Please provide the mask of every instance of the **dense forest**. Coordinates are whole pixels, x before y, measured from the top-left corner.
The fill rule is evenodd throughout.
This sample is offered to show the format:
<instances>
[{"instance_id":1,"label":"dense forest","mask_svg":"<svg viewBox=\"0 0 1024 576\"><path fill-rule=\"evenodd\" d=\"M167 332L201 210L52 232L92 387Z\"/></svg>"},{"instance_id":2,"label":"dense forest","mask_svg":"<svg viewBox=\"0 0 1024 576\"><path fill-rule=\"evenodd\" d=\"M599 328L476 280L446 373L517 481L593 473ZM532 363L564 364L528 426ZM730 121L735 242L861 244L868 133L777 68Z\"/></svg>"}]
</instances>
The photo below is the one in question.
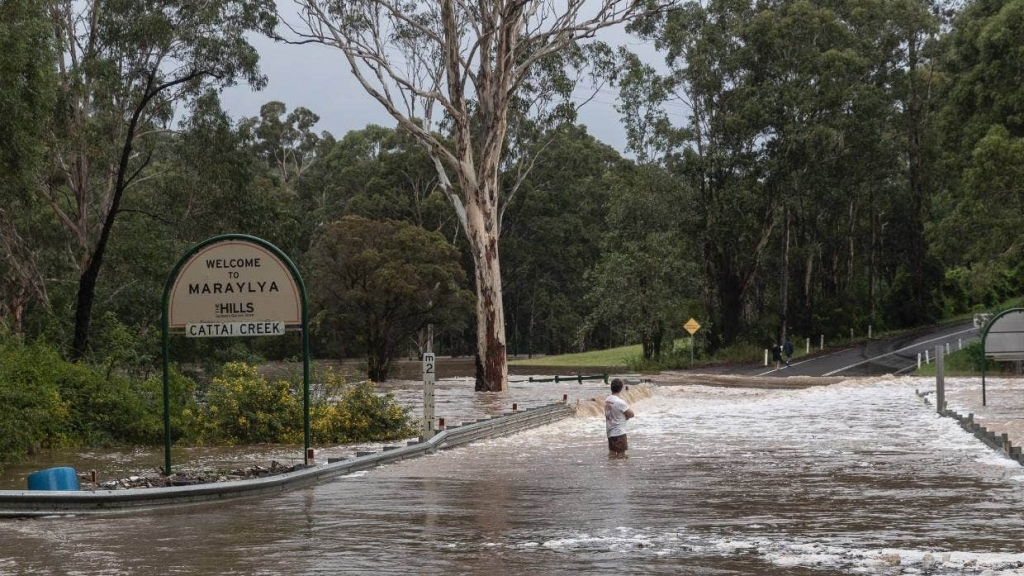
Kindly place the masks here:
<instances>
[{"instance_id":1,"label":"dense forest","mask_svg":"<svg viewBox=\"0 0 1024 576\"><path fill-rule=\"evenodd\" d=\"M662 59L654 63L591 41L539 58L510 101L498 172L501 295L508 354L550 354L642 342L646 357L666 352L690 316L701 322L705 352L745 342L763 344L789 334L834 336L915 326L1019 296L1024 286L1024 0L972 0L959 6L921 0L708 0L637 13L627 26L637 40L655 45ZM190 246L220 233L246 233L266 239L293 257L311 289L314 353L321 358L366 357L373 379L386 379L392 360L422 351L425 327L433 323L436 353L469 356L477 352L474 256L449 194L460 182L441 182L436 160L419 131L457 149L456 132L484 121L489 109L478 105L467 126L438 117L422 128L374 126L335 135L316 130L318 111L267 101L256 118L231 118L217 96L231 84L266 85L250 35L279 35L279 19L272 0L179 1L175 0L3 0L0 9L0 327L2 338L52 347L63 358L145 378L158 369L161 294L172 265ZM620 152L597 140L577 121L572 95L577 67L613 86L630 145ZM298 338L213 342L174 339L175 359L213 363L245 358L280 359L299 354Z\"/></svg>"}]
</instances>

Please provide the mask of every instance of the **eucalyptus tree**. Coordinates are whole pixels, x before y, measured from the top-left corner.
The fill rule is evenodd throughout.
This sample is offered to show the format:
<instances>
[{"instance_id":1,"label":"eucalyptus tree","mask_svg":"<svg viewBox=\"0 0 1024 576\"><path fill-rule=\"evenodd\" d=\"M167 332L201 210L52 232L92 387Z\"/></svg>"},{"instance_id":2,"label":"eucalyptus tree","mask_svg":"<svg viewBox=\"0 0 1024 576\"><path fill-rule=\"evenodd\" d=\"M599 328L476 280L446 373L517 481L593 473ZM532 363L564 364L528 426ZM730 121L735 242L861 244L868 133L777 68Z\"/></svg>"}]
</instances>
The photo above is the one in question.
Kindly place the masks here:
<instances>
[{"instance_id":1,"label":"eucalyptus tree","mask_svg":"<svg viewBox=\"0 0 1024 576\"><path fill-rule=\"evenodd\" d=\"M55 68L58 72L60 105L55 118L56 141L52 149L53 173L39 189L70 236L75 268L79 275L72 355L80 358L86 351L96 287L110 238L126 192L149 176L147 169L153 155L152 136L169 128L176 107L211 87L227 87L241 80L259 88L266 83L257 66L258 55L245 36L251 31L270 33L276 24L273 0L108 0L84 3L71 0L51 0L49 7L57 41Z\"/></svg>"},{"instance_id":2,"label":"eucalyptus tree","mask_svg":"<svg viewBox=\"0 0 1024 576\"><path fill-rule=\"evenodd\" d=\"M848 0L826 4L797 0L762 0L753 3L728 0L687 3L680 8L637 22L632 28L664 52L667 71L661 74L635 59L627 59L622 108L634 151L650 154L691 183L702 217L694 229L701 239L705 302L714 323L712 345L729 343L756 319L775 324L773 337L782 337L794 321L803 330L852 327L870 317L883 317L900 326L929 318L931 267L923 253L923 225L934 184L934 114L936 80L925 49L938 28L926 2Z\"/></svg>"},{"instance_id":3,"label":"eucalyptus tree","mask_svg":"<svg viewBox=\"0 0 1024 576\"><path fill-rule=\"evenodd\" d=\"M898 73L894 75L893 89L898 109L890 133L897 143L903 167L899 175L900 183L892 205L893 220L900 223L890 229L889 243L895 267L892 284L901 277L906 278L904 294L899 294L891 286L886 314L899 324L906 325L935 320L940 312L936 302L937 288L941 278L936 262L929 257L925 228L931 217L931 209L935 194L942 181L938 168L938 137L936 119L943 80L932 49L937 41L942 21L942 2L921 0L916 2L893 2L887 5L888 19L900 43L893 64Z\"/></svg>"},{"instance_id":4,"label":"eucalyptus tree","mask_svg":"<svg viewBox=\"0 0 1024 576\"><path fill-rule=\"evenodd\" d=\"M507 203L502 219L502 272L511 347L514 353L561 353L589 345L587 334L582 330L588 313L587 303L581 295L587 294L590 284L585 275L600 256L602 235L607 223L607 206L610 196L609 176L629 170L630 165L618 152L589 135L584 127L566 124L556 129L537 133L526 146L543 145L544 153L534 158L532 168L523 180L515 173L506 174L506 190L514 189L515 193Z\"/></svg>"},{"instance_id":5,"label":"eucalyptus tree","mask_svg":"<svg viewBox=\"0 0 1024 576\"><path fill-rule=\"evenodd\" d=\"M55 75L51 65L54 51L52 30L43 0L9 0L0 5L0 132L0 196L4 201L0 208L0 320L8 319L13 333L21 335L25 310L34 304L49 305L49 293L46 285L43 256L33 249L32 240L46 219L33 193L44 163L47 126L56 91Z\"/></svg>"},{"instance_id":6,"label":"eucalyptus tree","mask_svg":"<svg viewBox=\"0 0 1024 576\"><path fill-rule=\"evenodd\" d=\"M898 80L900 36L893 31L891 12L882 4L853 0L825 5L803 1L782 0L764 3L751 24L749 38L756 63L751 72L766 114L764 123L766 182L780 199L778 249L765 275L777 270L780 337L794 324L805 333L830 325L836 328L850 327L865 316L873 315L874 290L881 231L892 216L883 200L896 194L901 164L891 131L899 110L897 95L891 87Z\"/></svg>"},{"instance_id":7,"label":"eucalyptus tree","mask_svg":"<svg viewBox=\"0 0 1024 576\"><path fill-rule=\"evenodd\" d=\"M933 255L945 263L949 279L963 294L963 309L974 304L990 305L1020 294L1024 287L1024 241L1020 231L1024 225L1024 194L1021 187L1024 161L1024 89L1018 79L1018 72L1024 63L1020 48L1024 43L1024 3L1019 0L970 1L954 19L940 57L943 64L940 71L948 80L944 95L946 100L941 116L943 164L946 168L937 206L940 217L929 231Z\"/></svg>"},{"instance_id":8,"label":"eucalyptus tree","mask_svg":"<svg viewBox=\"0 0 1024 576\"><path fill-rule=\"evenodd\" d=\"M292 28L298 42L320 43L340 49L352 74L400 125L426 147L438 176L438 185L453 206L468 240L474 265L477 300L477 389L499 391L507 387L506 338L498 244L500 225L500 179L510 111L517 92L545 90L544 84L529 84L534 68L602 29L629 21L649 8L651 3L629 0L542 2L501 1L468 3L453 0L397 2L390 0L296 0L302 11L303 29ZM432 130L443 121L452 137L443 139Z\"/></svg>"},{"instance_id":9,"label":"eucalyptus tree","mask_svg":"<svg viewBox=\"0 0 1024 576\"><path fill-rule=\"evenodd\" d=\"M313 131L313 127L321 118L312 111L303 107L298 107L289 112L285 103L277 101L272 101L261 105L259 117L243 118L240 122L240 129L252 139L251 145L261 158L274 169L282 187L287 188L315 162L321 137ZM329 133L325 133L324 138L330 138Z\"/></svg>"},{"instance_id":10,"label":"eucalyptus tree","mask_svg":"<svg viewBox=\"0 0 1024 576\"><path fill-rule=\"evenodd\" d=\"M608 224L602 238L601 256L586 277L592 287L586 297L591 310L586 323L591 327L604 323L625 342L641 342L644 360L660 357L667 340L671 341L672 327L681 325L699 291L696 260L686 253L693 249L680 222L690 221L685 185L656 164L645 164L624 172L608 175L607 180L612 190L608 213Z\"/></svg>"},{"instance_id":11,"label":"eucalyptus tree","mask_svg":"<svg viewBox=\"0 0 1024 576\"><path fill-rule=\"evenodd\" d=\"M737 0L714 0L705 3L691 2L636 22L631 29L664 53L667 70L663 75L633 58L622 88L627 123L642 123L630 128L630 146L638 151L650 143L663 157L660 161L682 178L694 193L693 206L698 215L690 231L696 239L699 252L704 304L710 319L709 343L713 348L732 343L741 333L747 297L752 289L776 225L780 199L764 185L764 166L759 161L764 153L764 107L752 82L750 71L754 65L748 32L757 10L748 2ZM679 126L674 125L661 103L675 105L684 118ZM659 132L658 140L645 139L647 125Z\"/></svg>"},{"instance_id":12,"label":"eucalyptus tree","mask_svg":"<svg viewBox=\"0 0 1024 576\"><path fill-rule=\"evenodd\" d=\"M349 131L340 139L322 147L317 153L317 163L296 182L296 188L304 213L309 216L308 229L312 232L347 215L355 215L377 220L395 219L407 221L432 231L439 231L455 245L460 230L437 184L437 175L425 149L403 129L369 125L362 129Z\"/></svg>"}]
</instances>

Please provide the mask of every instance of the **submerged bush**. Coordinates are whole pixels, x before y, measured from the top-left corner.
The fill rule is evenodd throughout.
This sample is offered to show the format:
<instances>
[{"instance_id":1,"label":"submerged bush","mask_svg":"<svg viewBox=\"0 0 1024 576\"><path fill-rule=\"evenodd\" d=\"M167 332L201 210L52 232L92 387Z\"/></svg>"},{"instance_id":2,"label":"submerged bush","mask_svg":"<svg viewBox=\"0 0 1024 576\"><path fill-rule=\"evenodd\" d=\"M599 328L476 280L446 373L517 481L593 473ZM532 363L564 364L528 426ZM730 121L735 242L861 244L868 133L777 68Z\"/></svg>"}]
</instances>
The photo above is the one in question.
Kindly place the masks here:
<instances>
[{"instance_id":1,"label":"submerged bush","mask_svg":"<svg viewBox=\"0 0 1024 576\"><path fill-rule=\"evenodd\" d=\"M183 420L193 419L186 427L191 429L190 439L197 444L301 443L303 436L302 394L301 384L282 380L270 381L258 372L257 368L244 363L234 362L226 365L221 375L213 379L200 408L185 410ZM409 419L409 410L401 407L391 394L377 394L371 382L350 383L331 370L316 377L318 382L312 385L310 414L312 441L317 444L391 440L415 435Z\"/></svg>"},{"instance_id":2,"label":"submerged bush","mask_svg":"<svg viewBox=\"0 0 1024 576\"><path fill-rule=\"evenodd\" d=\"M290 443L302 441L302 413L301 401L289 382L282 380L271 382L259 373L255 367L243 362L231 362L225 365L221 375L213 378L207 390L205 401L197 412L193 441L206 444L269 443Z\"/></svg>"},{"instance_id":3,"label":"submerged bush","mask_svg":"<svg viewBox=\"0 0 1024 576\"><path fill-rule=\"evenodd\" d=\"M83 362L73 363L65 361L54 347L44 343L24 344L18 339L0 333L0 463L19 461L27 454L37 450L78 446L105 446L121 444L158 444L164 439L162 377L155 376L143 381L130 378L105 366L94 366ZM187 405L194 403L195 383L173 371L170 379L172 432L180 436L183 428L182 415Z\"/></svg>"},{"instance_id":4,"label":"submerged bush","mask_svg":"<svg viewBox=\"0 0 1024 576\"><path fill-rule=\"evenodd\" d=\"M383 441L405 438L416 435L409 416L409 409L401 407L390 393L381 395L376 393L372 382L349 383L331 370L321 376L322 391L311 409L311 425L313 442L318 444L366 441Z\"/></svg>"},{"instance_id":5,"label":"submerged bush","mask_svg":"<svg viewBox=\"0 0 1024 576\"><path fill-rule=\"evenodd\" d=\"M27 346L12 338L4 339L0 334L0 463L21 461L26 455L38 449L55 448L73 444L70 405L62 399L56 383L61 373L67 371L67 365L52 348L41 344Z\"/></svg>"},{"instance_id":6,"label":"submerged bush","mask_svg":"<svg viewBox=\"0 0 1024 576\"><path fill-rule=\"evenodd\" d=\"M15 462L38 450L79 446L105 446L121 444L159 445L164 439L163 386L161 374L141 381L124 376L103 366L65 362L55 348L43 343L27 345L15 338L0 333L0 464ZM302 385L283 380L268 381L254 366L240 362L227 363L219 376L213 378L200 403L195 382L174 370L169 374L171 431L174 439L197 444L301 443L303 438ZM329 371L317 381L311 401L311 428L315 443L332 443L396 439L413 435L407 410L398 405L391 394L377 395L372 383L351 384Z\"/></svg>"}]
</instances>

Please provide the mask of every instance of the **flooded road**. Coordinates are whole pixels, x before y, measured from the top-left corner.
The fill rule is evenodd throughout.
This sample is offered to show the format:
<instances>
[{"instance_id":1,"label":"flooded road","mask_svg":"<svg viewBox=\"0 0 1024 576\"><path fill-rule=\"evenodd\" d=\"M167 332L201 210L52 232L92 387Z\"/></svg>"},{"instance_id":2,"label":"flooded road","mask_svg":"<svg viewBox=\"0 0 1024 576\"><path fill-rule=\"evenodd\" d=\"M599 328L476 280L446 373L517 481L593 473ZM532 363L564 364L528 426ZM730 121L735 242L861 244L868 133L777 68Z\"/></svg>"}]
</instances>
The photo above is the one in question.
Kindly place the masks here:
<instances>
[{"instance_id":1,"label":"flooded road","mask_svg":"<svg viewBox=\"0 0 1024 576\"><path fill-rule=\"evenodd\" d=\"M0 574L134 574L147 573L294 574L520 574L746 574L811 575L848 574L1024 574L1024 468L991 452L948 419L940 419L913 393L926 379L865 379L797 390L660 386L652 397L634 404L629 459L608 459L602 418L594 416L570 419L539 429L376 469L278 496L125 516L0 520ZM603 396L603 384L585 384L576 390Z\"/></svg>"}]
</instances>

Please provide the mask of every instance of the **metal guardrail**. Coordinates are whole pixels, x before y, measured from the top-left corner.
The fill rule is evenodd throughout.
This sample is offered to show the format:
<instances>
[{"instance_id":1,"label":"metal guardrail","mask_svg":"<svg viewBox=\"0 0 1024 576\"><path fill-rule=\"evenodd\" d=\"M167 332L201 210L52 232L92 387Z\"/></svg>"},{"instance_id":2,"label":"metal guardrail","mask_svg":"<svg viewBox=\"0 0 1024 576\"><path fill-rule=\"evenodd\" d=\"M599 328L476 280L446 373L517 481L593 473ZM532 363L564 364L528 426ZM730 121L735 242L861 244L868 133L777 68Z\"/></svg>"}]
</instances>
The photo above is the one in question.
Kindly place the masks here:
<instances>
[{"instance_id":1,"label":"metal guardrail","mask_svg":"<svg viewBox=\"0 0 1024 576\"><path fill-rule=\"evenodd\" d=\"M74 514L126 513L174 505L182 505L250 497L283 492L315 484L326 479L468 444L479 440L505 436L560 420L574 414L574 409L563 402L450 427L424 442L413 442L403 447L387 447L382 451L279 475L255 479L162 488L147 488L122 490L58 491L0 490L0 517L23 517Z\"/></svg>"},{"instance_id":2,"label":"metal guardrail","mask_svg":"<svg viewBox=\"0 0 1024 576\"><path fill-rule=\"evenodd\" d=\"M1007 433L1001 433L991 430L975 421L973 413L969 413L965 416L955 411L944 407L946 402L941 402L944 406L939 412L940 416L953 418L967 432L973 435L993 450L1009 459L1024 465L1024 453L1021 446L1013 444ZM932 391L924 391L914 390L926 405L932 405L928 398Z\"/></svg>"},{"instance_id":3,"label":"metal guardrail","mask_svg":"<svg viewBox=\"0 0 1024 576\"><path fill-rule=\"evenodd\" d=\"M564 376L556 375L552 378L529 377L527 381L531 383L538 383L553 382L557 383L562 382L576 382L581 383L586 380L603 380L607 385L608 381L608 373L601 373L603 374L589 375L577 374Z\"/></svg>"}]
</instances>

